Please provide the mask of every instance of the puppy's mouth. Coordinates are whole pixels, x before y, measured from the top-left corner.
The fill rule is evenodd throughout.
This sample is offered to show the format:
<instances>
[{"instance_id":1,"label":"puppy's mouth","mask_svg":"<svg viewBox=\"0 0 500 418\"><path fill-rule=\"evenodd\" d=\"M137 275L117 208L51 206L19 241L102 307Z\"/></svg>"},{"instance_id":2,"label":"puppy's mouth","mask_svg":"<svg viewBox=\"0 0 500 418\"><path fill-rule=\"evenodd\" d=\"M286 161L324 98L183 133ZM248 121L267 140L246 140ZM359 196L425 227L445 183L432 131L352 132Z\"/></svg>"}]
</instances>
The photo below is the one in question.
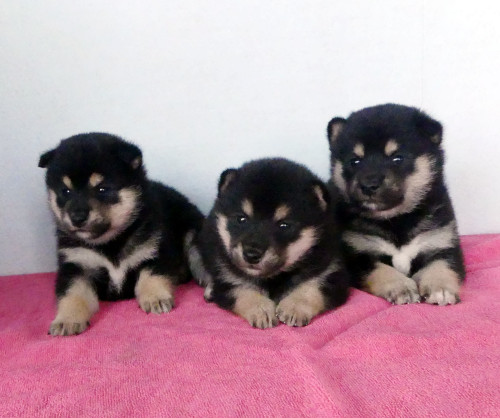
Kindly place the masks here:
<instances>
[{"instance_id":1,"label":"puppy's mouth","mask_svg":"<svg viewBox=\"0 0 500 418\"><path fill-rule=\"evenodd\" d=\"M86 240L96 240L109 231L110 227L110 223L100 223L98 224L94 224L84 225L81 227L76 227L72 225L69 226L68 231L71 234L81 239Z\"/></svg>"},{"instance_id":2,"label":"puppy's mouth","mask_svg":"<svg viewBox=\"0 0 500 418\"><path fill-rule=\"evenodd\" d=\"M252 277L265 279L274 276L280 272L283 264L277 255L271 250L267 251L259 262L254 264L247 262L244 258L239 248L235 248L232 252L231 257L235 265L246 274Z\"/></svg>"}]
</instances>

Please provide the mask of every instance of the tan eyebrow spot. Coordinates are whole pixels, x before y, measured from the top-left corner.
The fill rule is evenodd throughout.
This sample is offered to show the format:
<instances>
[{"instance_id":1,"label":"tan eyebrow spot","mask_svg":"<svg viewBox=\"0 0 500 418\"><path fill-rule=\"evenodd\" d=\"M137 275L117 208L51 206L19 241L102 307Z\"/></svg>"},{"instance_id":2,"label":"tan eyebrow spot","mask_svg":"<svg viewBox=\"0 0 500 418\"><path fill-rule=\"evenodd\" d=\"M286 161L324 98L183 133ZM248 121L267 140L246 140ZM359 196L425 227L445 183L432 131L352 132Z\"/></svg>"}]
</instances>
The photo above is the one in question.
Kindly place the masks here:
<instances>
[{"instance_id":1,"label":"tan eyebrow spot","mask_svg":"<svg viewBox=\"0 0 500 418\"><path fill-rule=\"evenodd\" d=\"M89 178L89 182L88 182L91 187L94 187L101 183L104 179L104 178L101 174L97 173L92 173L90 177Z\"/></svg>"},{"instance_id":2,"label":"tan eyebrow spot","mask_svg":"<svg viewBox=\"0 0 500 418\"><path fill-rule=\"evenodd\" d=\"M356 156L360 158L363 158L364 156L364 147L361 143L357 143L354 148L353 151Z\"/></svg>"},{"instance_id":3,"label":"tan eyebrow spot","mask_svg":"<svg viewBox=\"0 0 500 418\"><path fill-rule=\"evenodd\" d=\"M394 152L398 150L399 146L399 144L393 139L391 139L386 143L384 151L387 156L389 156L393 154Z\"/></svg>"},{"instance_id":4,"label":"tan eyebrow spot","mask_svg":"<svg viewBox=\"0 0 500 418\"><path fill-rule=\"evenodd\" d=\"M290 207L284 204L282 205L280 205L276 210L273 217L274 221L278 221L282 220L287 217L290 212Z\"/></svg>"},{"instance_id":5,"label":"tan eyebrow spot","mask_svg":"<svg viewBox=\"0 0 500 418\"><path fill-rule=\"evenodd\" d=\"M242 209L245 214L251 217L253 214L253 206L249 199L244 199L242 203Z\"/></svg>"},{"instance_id":6,"label":"tan eyebrow spot","mask_svg":"<svg viewBox=\"0 0 500 418\"><path fill-rule=\"evenodd\" d=\"M71 179L67 176L63 176L62 179L63 182L66 186L67 187L72 190L73 189L73 185Z\"/></svg>"}]
</instances>

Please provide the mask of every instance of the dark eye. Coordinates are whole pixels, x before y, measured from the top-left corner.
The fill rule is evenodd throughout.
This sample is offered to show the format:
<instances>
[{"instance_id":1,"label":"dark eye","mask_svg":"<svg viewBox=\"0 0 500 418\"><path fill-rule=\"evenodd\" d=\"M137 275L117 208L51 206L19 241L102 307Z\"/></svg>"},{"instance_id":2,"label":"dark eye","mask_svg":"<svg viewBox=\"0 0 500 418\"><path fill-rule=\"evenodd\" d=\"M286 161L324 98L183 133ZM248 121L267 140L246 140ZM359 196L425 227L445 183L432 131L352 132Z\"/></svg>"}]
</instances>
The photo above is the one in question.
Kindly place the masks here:
<instances>
[{"instance_id":1,"label":"dark eye","mask_svg":"<svg viewBox=\"0 0 500 418\"><path fill-rule=\"evenodd\" d=\"M237 222L241 224L243 224L247 222L248 218L247 216L243 215L238 215L237 218Z\"/></svg>"},{"instance_id":2,"label":"dark eye","mask_svg":"<svg viewBox=\"0 0 500 418\"><path fill-rule=\"evenodd\" d=\"M392 157L392 162L396 164L401 164L403 162L404 158L404 157L400 155L397 155Z\"/></svg>"},{"instance_id":3,"label":"dark eye","mask_svg":"<svg viewBox=\"0 0 500 418\"><path fill-rule=\"evenodd\" d=\"M70 196L72 192L69 188L62 188L61 190L61 194L66 197Z\"/></svg>"},{"instance_id":4,"label":"dark eye","mask_svg":"<svg viewBox=\"0 0 500 418\"><path fill-rule=\"evenodd\" d=\"M98 192L101 194L103 194L107 192L108 190L108 188L101 186L99 187L98 188Z\"/></svg>"},{"instance_id":5,"label":"dark eye","mask_svg":"<svg viewBox=\"0 0 500 418\"><path fill-rule=\"evenodd\" d=\"M290 224L284 221L280 221L279 223L278 221L278 225L281 230L286 230L290 228L291 226Z\"/></svg>"},{"instance_id":6,"label":"dark eye","mask_svg":"<svg viewBox=\"0 0 500 418\"><path fill-rule=\"evenodd\" d=\"M361 161L361 158L352 158L350 161L351 166L354 167L358 165Z\"/></svg>"}]
</instances>

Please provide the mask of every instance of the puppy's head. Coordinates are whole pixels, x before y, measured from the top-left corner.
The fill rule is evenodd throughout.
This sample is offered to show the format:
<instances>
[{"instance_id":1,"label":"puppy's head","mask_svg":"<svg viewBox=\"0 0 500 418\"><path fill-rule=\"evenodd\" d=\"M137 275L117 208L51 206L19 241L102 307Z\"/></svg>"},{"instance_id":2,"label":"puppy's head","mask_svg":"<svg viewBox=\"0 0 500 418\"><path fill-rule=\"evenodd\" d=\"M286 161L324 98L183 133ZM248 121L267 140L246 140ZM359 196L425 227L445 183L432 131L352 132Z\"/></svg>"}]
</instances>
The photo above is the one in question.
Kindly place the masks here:
<instances>
[{"instance_id":1,"label":"puppy's head","mask_svg":"<svg viewBox=\"0 0 500 418\"><path fill-rule=\"evenodd\" d=\"M141 195L145 179L145 171L142 165L142 154L138 147L115 136L101 133L92 133L73 136L62 141L58 147L42 154L39 161L39 167L47 168L46 177L50 208L54 214L59 229L90 244L102 244L111 240L132 224L140 211Z\"/></svg>"},{"instance_id":2,"label":"puppy's head","mask_svg":"<svg viewBox=\"0 0 500 418\"><path fill-rule=\"evenodd\" d=\"M373 218L387 219L405 213L411 212L426 196L434 181L442 175L443 153L440 145L442 138L442 125L415 108L392 104L386 104L363 109L350 115L347 120L339 117L332 119L327 128L331 154L331 180L351 207L362 215Z\"/></svg>"},{"instance_id":3,"label":"puppy's head","mask_svg":"<svg viewBox=\"0 0 500 418\"><path fill-rule=\"evenodd\" d=\"M274 276L280 272L292 270L304 259L320 238L324 227L330 204L328 193L324 184L305 167L284 159L264 159L247 163L239 169L228 169L222 173L219 183L219 194L213 211L215 218L217 232L225 250L232 263L247 275L257 278L266 278Z\"/></svg>"}]
</instances>

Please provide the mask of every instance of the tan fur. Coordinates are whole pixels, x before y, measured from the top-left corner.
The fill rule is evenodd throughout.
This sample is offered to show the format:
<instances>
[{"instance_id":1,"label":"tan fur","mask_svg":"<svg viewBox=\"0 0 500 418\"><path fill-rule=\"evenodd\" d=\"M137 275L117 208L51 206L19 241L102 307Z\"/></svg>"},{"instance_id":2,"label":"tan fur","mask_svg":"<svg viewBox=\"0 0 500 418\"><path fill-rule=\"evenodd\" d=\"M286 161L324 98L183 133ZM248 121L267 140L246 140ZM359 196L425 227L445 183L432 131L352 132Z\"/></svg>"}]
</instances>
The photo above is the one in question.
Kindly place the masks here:
<instances>
[{"instance_id":1,"label":"tan fur","mask_svg":"<svg viewBox=\"0 0 500 418\"><path fill-rule=\"evenodd\" d=\"M227 229L227 217L221 214L217 214L217 229L222 241L225 248L228 253L230 252L230 244L231 240L229 232Z\"/></svg>"},{"instance_id":2,"label":"tan fur","mask_svg":"<svg viewBox=\"0 0 500 418\"><path fill-rule=\"evenodd\" d=\"M56 194L51 188L48 192L49 198L49 205L54 215L59 222L63 222L63 215L61 210L57 204L56 200L57 198Z\"/></svg>"},{"instance_id":3,"label":"tan fur","mask_svg":"<svg viewBox=\"0 0 500 418\"><path fill-rule=\"evenodd\" d=\"M104 179L103 175L102 175L98 173L92 173L90 177L89 178L89 182L88 182L91 187L95 187L103 181Z\"/></svg>"},{"instance_id":4,"label":"tan fur","mask_svg":"<svg viewBox=\"0 0 500 418\"><path fill-rule=\"evenodd\" d=\"M414 303L419 301L419 295L416 282L403 274L394 268L377 261L374 271L373 269L364 280L363 284L366 291L380 297L384 298L393 303L398 304Z\"/></svg>"},{"instance_id":5,"label":"tan fur","mask_svg":"<svg viewBox=\"0 0 500 418\"><path fill-rule=\"evenodd\" d=\"M415 209L430 188L434 173L434 162L429 155L420 155L415 161L415 171L405 179L405 190L404 199L401 204L393 208L384 211L374 212L370 215L374 218L385 219L391 218L399 214L408 213Z\"/></svg>"},{"instance_id":6,"label":"tan fur","mask_svg":"<svg viewBox=\"0 0 500 418\"><path fill-rule=\"evenodd\" d=\"M62 179L63 183L69 188L67 189L73 190L73 185L71 179L70 180L69 176L63 176Z\"/></svg>"},{"instance_id":7,"label":"tan fur","mask_svg":"<svg viewBox=\"0 0 500 418\"><path fill-rule=\"evenodd\" d=\"M322 189L318 186L314 186L313 189L313 190L317 197L319 202L320 207L324 212L327 208L327 203Z\"/></svg>"},{"instance_id":8,"label":"tan fur","mask_svg":"<svg viewBox=\"0 0 500 418\"><path fill-rule=\"evenodd\" d=\"M254 216L253 215L253 206L250 200L246 199L244 199L242 203L242 209L245 214L250 217Z\"/></svg>"},{"instance_id":9,"label":"tan fur","mask_svg":"<svg viewBox=\"0 0 500 418\"><path fill-rule=\"evenodd\" d=\"M283 220L288 216L290 212L290 208L288 205L284 204L282 205L280 205L275 211L273 218L273 220L277 222Z\"/></svg>"},{"instance_id":10,"label":"tan fur","mask_svg":"<svg viewBox=\"0 0 500 418\"><path fill-rule=\"evenodd\" d=\"M277 315L280 321L290 326L305 326L317 315L325 310L325 299L320 289L321 283L321 279L312 279L296 287L293 291L280 301L276 309Z\"/></svg>"},{"instance_id":11,"label":"tan fur","mask_svg":"<svg viewBox=\"0 0 500 418\"><path fill-rule=\"evenodd\" d=\"M399 149L399 145L394 139L390 139L386 144L384 150L384 151L387 156L391 156L393 153Z\"/></svg>"},{"instance_id":12,"label":"tan fur","mask_svg":"<svg viewBox=\"0 0 500 418\"><path fill-rule=\"evenodd\" d=\"M307 227L302 230L300 235L298 239L290 244L289 245L286 251L286 261L283 270L286 270L292 268L294 264L302 258L312 247L315 244L317 239L316 235L316 231L314 227Z\"/></svg>"},{"instance_id":13,"label":"tan fur","mask_svg":"<svg viewBox=\"0 0 500 418\"><path fill-rule=\"evenodd\" d=\"M151 312L158 314L169 312L174 307L174 293L175 287L172 281L168 276L156 275L152 273L150 269L143 269L140 273L135 288L135 294L138 302L141 309L148 313Z\"/></svg>"},{"instance_id":14,"label":"tan fur","mask_svg":"<svg viewBox=\"0 0 500 418\"><path fill-rule=\"evenodd\" d=\"M87 328L88 322L92 316L98 309L98 298L95 292L84 278L75 280L67 290L65 295L58 300L58 308L56 317L52 323L49 331L51 335L72 335L81 333Z\"/></svg>"},{"instance_id":15,"label":"tan fur","mask_svg":"<svg viewBox=\"0 0 500 418\"><path fill-rule=\"evenodd\" d=\"M275 303L265 295L251 288L242 287L238 287L233 290L233 295L235 298L235 302L233 308L233 312L245 319L254 327L261 328L261 329L273 327L277 325L278 321L275 314Z\"/></svg>"},{"instance_id":16,"label":"tan fur","mask_svg":"<svg viewBox=\"0 0 500 418\"><path fill-rule=\"evenodd\" d=\"M333 143L335 142L339 134L342 132L343 128L343 123L336 123L331 126L330 138L330 142Z\"/></svg>"},{"instance_id":17,"label":"tan fur","mask_svg":"<svg viewBox=\"0 0 500 418\"><path fill-rule=\"evenodd\" d=\"M365 153L364 150L364 145L360 143L357 143L354 147L353 152L357 157L362 158L363 158Z\"/></svg>"},{"instance_id":18,"label":"tan fur","mask_svg":"<svg viewBox=\"0 0 500 418\"><path fill-rule=\"evenodd\" d=\"M145 261L155 258L158 253L158 243L160 239L160 235L156 234L148 240L140 245L135 247L133 251L125 257L121 259L119 264L114 264L107 258L96 251L91 249L82 247L68 248L62 248L58 253L64 257L65 262L75 263L89 270L95 270L101 268L106 268L110 277L110 279L117 291L120 291L127 274L131 270L135 268Z\"/></svg>"},{"instance_id":19,"label":"tan fur","mask_svg":"<svg viewBox=\"0 0 500 418\"><path fill-rule=\"evenodd\" d=\"M436 260L417 272L413 277L418 283L420 295L425 298L425 301L430 304L445 305L459 303L460 280L456 272L451 269L445 260Z\"/></svg>"},{"instance_id":20,"label":"tan fur","mask_svg":"<svg viewBox=\"0 0 500 418\"><path fill-rule=\"evenodd\" d=\"M333 170L332 174L333 180L334 183L345 197L348 197L347 190L347 185L345 180L343 176L343 166L341 162L337 160L333 165Z\"/></svg>"},{"instance_id":21,"label":"tan fur","mask_svg":"<svg viewBox=\"0 0 500 418\"><path fill-rule=\"evenodd\" d=\"M137 157L131 162L131 166L134 170L140 167L142 163L142 157Z\"/></svg>"},{"instance_id":22,"label":"tan fur","mask_svg":"<svg viewBox=\"0 0 500 418\"><path fill-rule=\"evenodd\" d=\"M359 252L370 254L391 256L393 266L399 271L404 274L408 274L411 267L411 263L419 254L437 250L441 250L454 247L457 239L456 230L456 224L453 220L448 225L422 232L407 243L398 248L392 243L377 236L348 231L343 235L342 239Z\"/></svg>"}]
</instances>

